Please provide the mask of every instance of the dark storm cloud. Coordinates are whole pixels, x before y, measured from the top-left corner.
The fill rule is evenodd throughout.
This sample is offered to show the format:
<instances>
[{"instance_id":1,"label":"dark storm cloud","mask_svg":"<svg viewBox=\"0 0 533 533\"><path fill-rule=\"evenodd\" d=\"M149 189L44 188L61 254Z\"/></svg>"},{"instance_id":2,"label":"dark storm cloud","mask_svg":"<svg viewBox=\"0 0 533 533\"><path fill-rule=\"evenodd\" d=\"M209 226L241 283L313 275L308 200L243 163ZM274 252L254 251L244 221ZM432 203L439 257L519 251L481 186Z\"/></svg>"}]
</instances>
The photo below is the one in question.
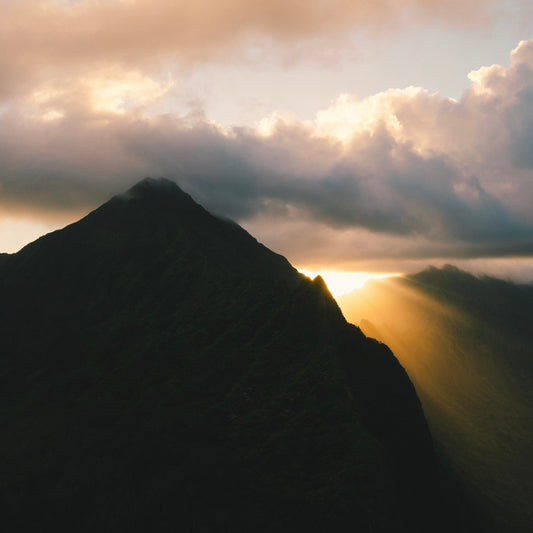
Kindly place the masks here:
<instances>
[{"instance_id":1,"label":"dark storm cloud","mask_svg":"<svg viewBox=\"0 0 533 533\"><path fill-rule=\"evenodd\" d=\"M251 130L240 130L227 134L205 123L190 125L168 117L143 121L109 117L103 127L90 116L82 126L78 116L75 124L66 119L29 129L13 124L1 130L10 136L0 134L0 156L5 163L1 191L3 208L12 211L20 209L53 213L58 210L76 211L95 205L130 185L133 180L148 174L172 177L200 202L213 211L242 221L261 214L286 217L301 217L341 230L354 227L396 235L425 235L437 239L496 245L508 239L519 242L531 234L532 226L484 189L476 178L464 176L445 156L421 157L407 145L398 144L385 129L366 139L357 138L349 148L327 138L317 138L304 128L281 126L279 132L263 138Z\"/></svg>"}]
</instances>

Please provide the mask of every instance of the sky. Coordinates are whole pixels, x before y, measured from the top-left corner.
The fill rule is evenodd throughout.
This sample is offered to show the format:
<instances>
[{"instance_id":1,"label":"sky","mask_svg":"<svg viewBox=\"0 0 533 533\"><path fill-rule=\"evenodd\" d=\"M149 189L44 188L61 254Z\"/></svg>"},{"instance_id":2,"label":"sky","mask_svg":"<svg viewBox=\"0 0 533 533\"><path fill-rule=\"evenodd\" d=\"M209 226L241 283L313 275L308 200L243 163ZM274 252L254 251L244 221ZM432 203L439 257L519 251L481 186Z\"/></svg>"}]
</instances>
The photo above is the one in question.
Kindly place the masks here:
<instances>
[{"instance_id":1,"label":"sky","mask_svg":"<svg viewBox=\"0 0 533 533\"><path fill-rule=\"evenodd\" d=\"M533 6L529 0L307 0L212 0L203 3L178 0L0 0L0 252L12 253L39 236L74 221L146 176L171 178L210 211L235 219L259 240L308 273L389 273L413 272L431 264L453 263L469 270L533 281Z\"/></svg>"}]
</instances>

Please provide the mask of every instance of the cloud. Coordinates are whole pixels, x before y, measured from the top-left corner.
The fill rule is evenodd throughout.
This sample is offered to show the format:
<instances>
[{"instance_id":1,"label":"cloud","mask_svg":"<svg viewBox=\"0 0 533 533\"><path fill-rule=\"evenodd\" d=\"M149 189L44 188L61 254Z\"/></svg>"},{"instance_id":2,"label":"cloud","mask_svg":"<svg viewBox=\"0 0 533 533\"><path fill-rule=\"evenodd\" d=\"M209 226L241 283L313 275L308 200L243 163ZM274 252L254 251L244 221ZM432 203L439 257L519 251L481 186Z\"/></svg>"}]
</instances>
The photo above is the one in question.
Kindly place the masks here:
<instances>
[{"instance_id":1,"label":"cloud","mask_svg":"<svg viewBox=\"0 0 533 533\"><path fill-rule=\"evenodd\" d=\"M264 49L283 48L287 57L304 53L312 46L315 52L333 47L354 31L371 31L400 26L418 20L457 25L478 24L488 17L488 8L493 2L474 0L467 2L456 0L373 0L271 0L267 2L244 0L214 0L207 2L192 2L188 0L83 0L76 2L53 0L0 0L0 98L12 98L45 80L61 85L63 80L76 78L89 72L111 66L127 70L141 70L145 75L159 76L164 72L207 62L227 62L237 58L246 59L256 58Z\"/></svg>"},{"instance_id":2,"label":"cloud","mask_svg":"<svg viewBox=\"0 0 533 533\"><path fill-rule=\"evenodd\" d=\"M242 128L225 129L197 113L183 116L145 113L142 104L127 107L128 94L113 88L111 105L102 105L98 90L74 83L30 99L32 104L22 100L0 114L0 214L48 217L85 212L146 175L172 177L208 209L237 219L269 245L301 263L326 260L350 263L356 258L390 260L450 257L501 257L533 254L533 168L529 149L533 142L533 41L521 42L511 55L511 66L489 66L470 73L472 84L458 102L417 88L386 91L362 100L348 94L340 96L329 108L319 111L313 121L303 122L286 113L264 118L258 129ZM126 82L139 85L144 102L160 97L166 86L149 82L141 73L125 77Z\"/></svg>"}]
</instances>

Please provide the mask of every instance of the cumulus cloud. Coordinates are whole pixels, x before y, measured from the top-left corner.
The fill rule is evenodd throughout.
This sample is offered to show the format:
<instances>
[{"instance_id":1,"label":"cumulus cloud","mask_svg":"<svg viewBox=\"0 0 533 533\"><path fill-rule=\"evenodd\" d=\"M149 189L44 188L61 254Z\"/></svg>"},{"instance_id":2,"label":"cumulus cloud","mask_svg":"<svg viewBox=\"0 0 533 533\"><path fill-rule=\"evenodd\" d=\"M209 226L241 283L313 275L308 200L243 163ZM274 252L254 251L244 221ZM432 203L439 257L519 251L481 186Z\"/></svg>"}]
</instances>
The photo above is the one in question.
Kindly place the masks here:
<instances>
[{"instance_id":1,"label":"cumulus cloud","mask_svg":"<svg viewBox=\"0 0 533 533\"><path fill-rule=\"evenodd\" d=\"M86 211L146 175L172 177L207 208L240 221L263 241L298 262L337 261L348 264L357 258L391 260L448 257L499 257L533 254L533 167L530 148L533 142L533 41L521 42L511 55L511 66L487 66L469 74L473 83L458 102L417 88L386 91L362 100L345 93L308 123L286 114L266 117L258 129L242 128L225 129L200 114L186 116L145 114L141 106L127 108L127 96L112 91L111 105L103 106L98 91L77 85L31 97L32 106L22 100L0 115L0 211L11 216L32 212L42 217ZM140 73L127 79L141 87L145 100L156 99L167 90L164 85L150 83Z\"/></svg>"}]
</instances>

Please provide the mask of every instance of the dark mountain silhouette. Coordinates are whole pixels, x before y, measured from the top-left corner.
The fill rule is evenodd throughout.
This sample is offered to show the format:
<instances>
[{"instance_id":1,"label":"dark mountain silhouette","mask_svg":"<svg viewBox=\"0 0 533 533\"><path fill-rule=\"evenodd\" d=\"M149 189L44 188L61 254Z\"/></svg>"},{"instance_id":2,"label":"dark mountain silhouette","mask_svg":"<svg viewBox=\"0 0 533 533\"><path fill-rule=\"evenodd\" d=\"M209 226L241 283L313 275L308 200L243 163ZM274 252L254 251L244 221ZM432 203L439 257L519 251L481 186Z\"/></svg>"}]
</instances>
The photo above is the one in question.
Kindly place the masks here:
<instances>
[{"instance_id":1,"label":"dark mountain silhouette","mask_svg":"<svg viewBox=\"0 0 533 533\"><path fill-rule=\"evenodd\" d=\"M236 224L212 216L169 180L146 179L74 224L43 237L0 262L1 403L0 500L4 525L11 531L277 531L437 531L442 520L427 526L436 513L438 494L434 477L432 444L418 398L404 370L386 346L366 338L357 327L347 324L321 278L311 281L298 273L284 258L266 249Z\"/></svg>"},{"instance_id":2,"label":"dark mountain silhouette","mask_svg":"<svg viewBox=\"0 0 533 533\"><path fill-rule=\"evenodd\" d=\"M529 532L533 530L533 401L533 286L516 284L488 277L477 277L451 266L440 269L430 268L415 275L368 283L363 289L339 299L339 303L348 319L358 323L366 334L387 343L406 369L418 392L439 452L449 466L454 478L459 479L470 502L465 512L478 509L470 519L481 531L512 532Z\"/></svg>"},{"instance_id":3,"label":"dark mountain silhouette","mask_svg":"<svg viewBox=\"0 0 533 533\"><path fill-rule=\"evenodd\" d=\"M4 261L7 261L10 256L10 254L4 253L0 253L0 266L2 265Z\"/></svg>"}]
</instances>

